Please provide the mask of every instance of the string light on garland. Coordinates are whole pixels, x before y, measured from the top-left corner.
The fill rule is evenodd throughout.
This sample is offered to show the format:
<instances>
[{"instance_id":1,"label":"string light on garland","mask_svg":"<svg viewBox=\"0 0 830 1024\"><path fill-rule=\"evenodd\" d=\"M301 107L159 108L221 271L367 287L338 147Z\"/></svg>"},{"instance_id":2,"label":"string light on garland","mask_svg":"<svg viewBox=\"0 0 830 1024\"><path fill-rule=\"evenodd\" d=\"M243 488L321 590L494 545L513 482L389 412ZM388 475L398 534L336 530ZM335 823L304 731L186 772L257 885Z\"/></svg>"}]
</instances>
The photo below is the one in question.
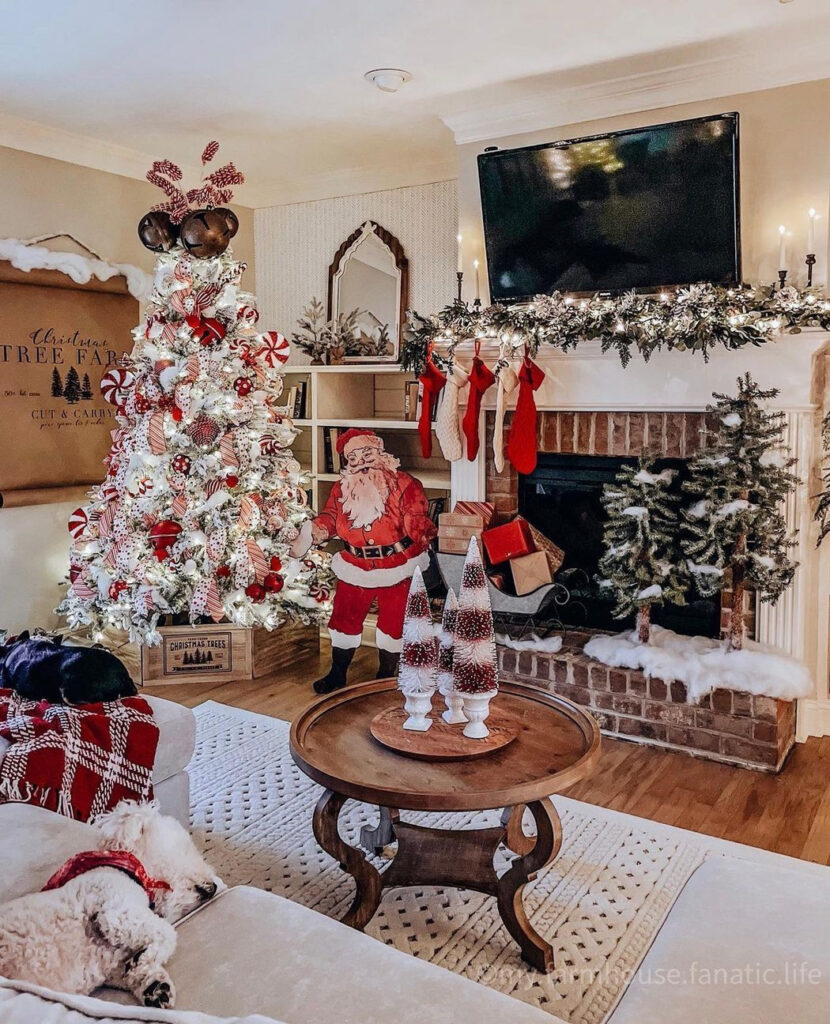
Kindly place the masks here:
<instances>
[{"instance_id":1,"label":"string light on garland","mask_svg":"<svg viewBox=\"0 0 830 1024\"><path fill-rule=\"evenodd\" d=\"M401 352L402 367L417 373L422 372L430 342L438 348L433 354L438 367L444 368L458 345L489 337L517 347L526 344L532 356L545 344L568 352L586 341L599 340L603 352L616 351L624 367L636 353L648 360L654 352L671 350L697 352L707 360L713 349L721 346L729 350L765 344L778 332L798 333L804 327L830 328L830 303L823 293L786 286L772 293L766 288L745 286L729 288L707 284L697 284L655 297L629 292L615 298L576 299L557 293L537 296L530 304L481 307L458 300L430 317L409 310Z\"/></svg>"}]
</instances>

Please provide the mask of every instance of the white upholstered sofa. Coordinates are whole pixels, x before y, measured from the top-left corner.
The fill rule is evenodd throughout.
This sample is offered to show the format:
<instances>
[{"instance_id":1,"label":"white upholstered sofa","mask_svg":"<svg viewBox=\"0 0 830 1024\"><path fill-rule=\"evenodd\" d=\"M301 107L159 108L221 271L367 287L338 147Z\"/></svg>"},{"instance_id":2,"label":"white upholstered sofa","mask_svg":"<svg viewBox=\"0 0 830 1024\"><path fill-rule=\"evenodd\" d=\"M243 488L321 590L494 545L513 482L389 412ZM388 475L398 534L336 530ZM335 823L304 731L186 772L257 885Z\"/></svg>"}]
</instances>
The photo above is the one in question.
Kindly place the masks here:
<instances>
[{"instance_id":1,"label":"white upholstered sofa","mask_svg":"<svg viewBox=\"0 0 830 1024\"><path fill-rule=\"evenodd\" d=\"M562 1024L554 1016L400 952L309 909L262 890L234 887L179 923L179 945L169 967L178 991L177 1011L196 1011L256 1024L247 1014L286 1024L526 1024ZM612 1024L826 1024L830 1000L830 869L713 840L711 857L691 877L610 1019ZM90 827L28 805L0 805L0 903L40 887L59 864L91 843ZM59 996L18 991L13 982L0 982L0 1024L85 1024L90 1020L153 1020L191 1024L210 1024L203 1018L134 1014L125 1005L131 998L124 993L104 992L104 999L84 1000L82 1009L68 1009Z\"/></svg>"}]
</instances>

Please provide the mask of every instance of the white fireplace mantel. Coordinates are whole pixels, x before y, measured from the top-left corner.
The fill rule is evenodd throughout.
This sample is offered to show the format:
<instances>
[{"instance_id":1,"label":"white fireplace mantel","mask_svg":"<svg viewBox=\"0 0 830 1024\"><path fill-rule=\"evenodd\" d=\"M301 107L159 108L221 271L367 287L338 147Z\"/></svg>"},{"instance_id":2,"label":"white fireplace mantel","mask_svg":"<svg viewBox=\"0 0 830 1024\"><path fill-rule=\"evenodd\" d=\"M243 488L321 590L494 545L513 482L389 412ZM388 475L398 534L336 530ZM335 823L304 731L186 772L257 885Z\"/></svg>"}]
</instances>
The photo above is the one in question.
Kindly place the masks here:
<instances>
[{"instance_id":1,"label":"white fireplace mantel","mask_svg":"<svg viewBox=\"0 0 830 1024\"><path fill-rule=\"evenodd\" d=\"M713 392L734 393L737 378L749 371L762 388L779 388L779 394L772 405L786 414L786 439L797 461L795 469L801 483L786 504L785 513L789 527L798 533L796 555L799 565L794 584L774 606L760 605L758 617L758 639L803 659L811 669L816 686L814 699L799 702L798 736L830 734L830 695L828 688L830 629L830 543L817 550L811 498L818 488L822 452L820 432L821 417L830 409L830 396L825 365L830 346L830 332L808 328L797 334L782 334L763 346L748 346L732 351L716 346L706 362L698 353L673 351L654 354L648 362L635 355L624 369L616 352L602 353L599 341L586 341L571 353L543 346L534 359L546 372L546 380L535 395L538 410L575 411L702 411L712 400ZM461 460L451 464L452 500L484 500L486 482L484 444L476 461ZM498 357L498 345L482 345L481 357L492 367ZM495 407L495 387L485 395L484 410ZM466 346L459 346L456 355L465 363ZM484 430L484 415L479 429Z\"/></svg>"}]
</instances>

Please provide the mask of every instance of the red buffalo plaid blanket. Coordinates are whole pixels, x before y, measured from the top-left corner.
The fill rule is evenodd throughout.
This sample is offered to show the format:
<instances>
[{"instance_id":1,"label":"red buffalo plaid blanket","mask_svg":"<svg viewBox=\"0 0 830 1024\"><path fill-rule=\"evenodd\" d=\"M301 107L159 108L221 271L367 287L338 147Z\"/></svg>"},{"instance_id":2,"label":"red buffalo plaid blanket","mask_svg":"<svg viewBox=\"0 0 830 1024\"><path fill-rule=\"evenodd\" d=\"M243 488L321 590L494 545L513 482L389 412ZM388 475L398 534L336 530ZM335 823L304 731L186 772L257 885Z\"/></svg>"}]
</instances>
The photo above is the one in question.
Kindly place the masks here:
<instances>
[{"instance_id":1,"label":"red buffalo plaid blanket","mask_svg":"<svg viewBox=\"0 0 830 1024\"><path fill-rule=\"evenodd\" d=\"M0 738L11 742L0 762L0 801L17 801L37 804L72 818L85 821L112 808L125 799L146 800L152 798L151 776L159 735L150 707L144 699L137 697L73 707L26 700L13 691L0 688Z\"/></svg>"}]
</instances>

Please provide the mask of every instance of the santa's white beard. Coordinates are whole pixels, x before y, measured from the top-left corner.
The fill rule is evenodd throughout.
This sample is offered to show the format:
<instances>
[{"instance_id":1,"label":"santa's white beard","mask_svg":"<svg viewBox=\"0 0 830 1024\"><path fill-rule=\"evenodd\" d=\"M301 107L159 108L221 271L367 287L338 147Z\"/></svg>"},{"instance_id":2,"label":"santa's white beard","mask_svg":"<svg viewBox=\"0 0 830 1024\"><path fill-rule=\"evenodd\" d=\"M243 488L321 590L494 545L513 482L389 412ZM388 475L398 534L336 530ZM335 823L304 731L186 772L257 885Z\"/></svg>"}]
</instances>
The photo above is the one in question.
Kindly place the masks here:
<instances>
[{"instance_id":1,"label":"santa's white beard","mask_svg":"<svg viewBox=\"0 0 830 1024\"><path fill-rule=\"evenodd\" d=\"M358 529L366 529L383 515L390 492L390 481L394 480L394 468L375 466L368 469L351 470L345 469L341 472L342 505L353 526ZM391 461L394 457L386 456Z\"/></svg>"}]
</instances>

